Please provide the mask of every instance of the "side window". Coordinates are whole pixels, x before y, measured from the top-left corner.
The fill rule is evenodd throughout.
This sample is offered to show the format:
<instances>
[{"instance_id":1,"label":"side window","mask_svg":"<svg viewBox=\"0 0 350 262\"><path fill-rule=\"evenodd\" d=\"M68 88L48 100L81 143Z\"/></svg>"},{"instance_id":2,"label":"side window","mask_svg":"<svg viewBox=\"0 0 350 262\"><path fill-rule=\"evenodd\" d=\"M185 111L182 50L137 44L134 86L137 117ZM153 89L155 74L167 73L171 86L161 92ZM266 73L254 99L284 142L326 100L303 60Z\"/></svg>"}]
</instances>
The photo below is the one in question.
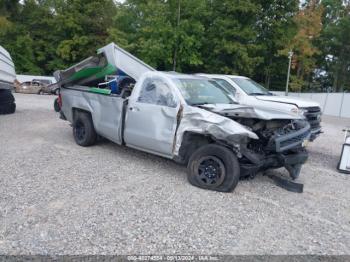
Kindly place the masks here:
<instances>
[{"instance_id":1,"label":"side window","mask_svg":"<svg viewBox=\"0 0 350 262\"><path fill-rule=\"evenodd\" d=\"M139 97L138 98L138 102L158 105L163 106L173 107L173 108L177 106L177 104L174 96L170 88L167 83L163 80L158 78L148 78L144 80Z\"/></svg>"},{"instance_id":2,"label":"side window","mask_svg":"<svg viewBox=\"0 0 350 262\"><path fill-rule=\"evenodd\" d=\"M221 79L214 78L215 82L216 81L222 86L230 92L235 96L236 94L236 89L229 83L225 80Z\"/></svg>"}]
</instances>

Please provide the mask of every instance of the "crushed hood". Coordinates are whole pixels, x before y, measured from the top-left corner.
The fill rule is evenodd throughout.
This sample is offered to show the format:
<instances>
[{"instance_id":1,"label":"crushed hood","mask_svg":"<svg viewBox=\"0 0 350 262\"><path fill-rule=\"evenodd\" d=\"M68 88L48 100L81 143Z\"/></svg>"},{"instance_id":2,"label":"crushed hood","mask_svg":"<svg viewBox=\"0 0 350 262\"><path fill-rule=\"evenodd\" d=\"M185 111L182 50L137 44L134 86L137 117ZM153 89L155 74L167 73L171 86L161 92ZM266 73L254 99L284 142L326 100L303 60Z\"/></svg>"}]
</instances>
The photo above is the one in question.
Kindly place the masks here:
<instances>
[{"instance_id":1,"label":"crushed hood","mask_svg":"<svg viewBox=\"0 0 350 262\"><path fill-rule=\"evenodd\" d=\"M304 117L298 114L286 113L286 112L273 109L269 109L263 108L246 106L237 104L207 104L199 106L202 108L221 115L229 117L255 118L264 120L283 119L303 119Z\"/></svg>"},{"instance_id":2,"label":"crushed hood","mask_svg":"<svg viewBox=\"0 0 350 262\"><path fill-rule=\"evenodd\" d=\"M178 155L180 147L182 143L183 136L185 132L190 132L207 135L210 135L216 139L221 140L225 140L229 142L237 144L242 137L247 137L253 139L258 139L258 136L256 134L237 122L227 117L221 116L213 112L196 107L186 106L181 111L181 120L177 132L175 139L174 150L174 155Z\"/></svg>"},{"instance_id":3,"label":"crushed hood","mask_svg":"<svg viewBox=\"0 0 350 262\"><path fill-rule=\"evenodd\" d=\"M295 105L300 108L311 107L320 107L320 105L318 103L311 100L303 99L299 98L295 98L287 96L256 96L256 99L260 100L267 101L282 103L291 104Z\"/></svg>"}]
</instances>

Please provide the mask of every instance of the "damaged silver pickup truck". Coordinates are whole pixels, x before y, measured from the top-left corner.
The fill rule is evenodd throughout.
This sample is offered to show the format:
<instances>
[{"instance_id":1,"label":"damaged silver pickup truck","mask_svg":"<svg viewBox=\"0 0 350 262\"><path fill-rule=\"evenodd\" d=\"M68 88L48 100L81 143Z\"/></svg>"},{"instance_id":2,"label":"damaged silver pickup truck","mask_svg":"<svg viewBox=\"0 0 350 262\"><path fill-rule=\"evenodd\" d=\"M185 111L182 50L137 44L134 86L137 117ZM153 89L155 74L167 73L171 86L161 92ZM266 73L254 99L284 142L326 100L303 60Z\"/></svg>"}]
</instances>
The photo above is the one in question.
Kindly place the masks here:
<instances>
[{"instance_id":1,"label":"damaged silver pickup truck","mask_svg":"<svg viewBox=\"0 0 350 262\"><path fill-rule=\"evenodd\" d=\"M310 126L301 115L287 114L279 111L253 108L237 104L224 89L214 81L203 77L171 73L157 72L123 50L123 54L142 64L136 74L133 67L130 71L119 62L121 49L114 45L110 45L100 51L99 58L84 60L84 64L92 69L91 61L105 68L106 65L114 65L116 70L121 70L135 80L119 88L118 92L112 93L109 89L96 90L100 80L96 77L89 77L89 81L80 86L81 78L71 76L82 71L81 65L56 73L60 87L61 117L72 123L75 142L82 146L89 146L95 143L98 135L120 144L171 159L188 166L188 179L191 184L202 188L225 192L232 191L241 177L254 177L258 172L273 168L285 167L293 179L298 177L302 166L309 157L304 147L310 135Z\"/></svg>"}]
</instances>

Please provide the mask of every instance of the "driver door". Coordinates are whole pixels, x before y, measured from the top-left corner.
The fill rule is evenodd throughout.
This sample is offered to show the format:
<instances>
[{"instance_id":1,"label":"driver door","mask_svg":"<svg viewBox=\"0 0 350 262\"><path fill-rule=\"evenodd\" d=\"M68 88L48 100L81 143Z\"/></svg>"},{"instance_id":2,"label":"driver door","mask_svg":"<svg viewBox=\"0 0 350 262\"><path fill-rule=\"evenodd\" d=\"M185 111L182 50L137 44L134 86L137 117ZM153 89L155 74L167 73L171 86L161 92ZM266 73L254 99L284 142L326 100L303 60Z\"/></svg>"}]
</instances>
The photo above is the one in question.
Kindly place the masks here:
<instances>
[{"instance_id":1,"label":"driver door","mask_svg":"<svg viewBox=\"0 0 350 262\"><path fill-rule=\"evenodd\" d=\"M129 101L126 115L124 135L124 139L127 146L133 147L138 149L167 157L172 157L172 152L176 127L177 121L177 115L179 108L179 102L166 79L159 77L149 77L144 80L137 98Z\"/></svg>"}]
</instances>

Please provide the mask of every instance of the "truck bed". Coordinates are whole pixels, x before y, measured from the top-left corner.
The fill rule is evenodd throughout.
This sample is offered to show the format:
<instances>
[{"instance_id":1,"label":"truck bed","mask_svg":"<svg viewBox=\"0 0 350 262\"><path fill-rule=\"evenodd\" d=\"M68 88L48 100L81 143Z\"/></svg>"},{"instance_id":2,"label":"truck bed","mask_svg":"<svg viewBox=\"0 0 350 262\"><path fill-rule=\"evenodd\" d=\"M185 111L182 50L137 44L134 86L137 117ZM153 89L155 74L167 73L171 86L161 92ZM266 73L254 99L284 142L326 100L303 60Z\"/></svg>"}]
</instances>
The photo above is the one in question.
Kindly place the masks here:
<instances>
[{"instance_id":1,"label":"truck bed","mask_svg":"<svg viewBox=\"0 0 350 262\"><path fill-rule=\"evenodd\" d=\"M90 88L85 86L72 86L68 88L61 88L62 103L62 112L67 120L73 124L74 114L75 109L84 111L91 112L95 129L97 133L118 144L122 144L122 125L124 101L126 101L121 96L113 95L108 95L90 92Z\"/></svg>"}]
</instances>

